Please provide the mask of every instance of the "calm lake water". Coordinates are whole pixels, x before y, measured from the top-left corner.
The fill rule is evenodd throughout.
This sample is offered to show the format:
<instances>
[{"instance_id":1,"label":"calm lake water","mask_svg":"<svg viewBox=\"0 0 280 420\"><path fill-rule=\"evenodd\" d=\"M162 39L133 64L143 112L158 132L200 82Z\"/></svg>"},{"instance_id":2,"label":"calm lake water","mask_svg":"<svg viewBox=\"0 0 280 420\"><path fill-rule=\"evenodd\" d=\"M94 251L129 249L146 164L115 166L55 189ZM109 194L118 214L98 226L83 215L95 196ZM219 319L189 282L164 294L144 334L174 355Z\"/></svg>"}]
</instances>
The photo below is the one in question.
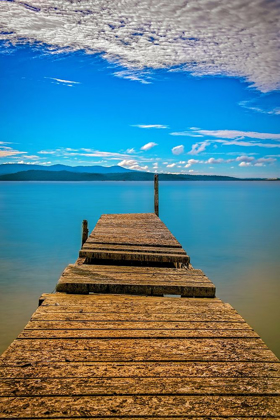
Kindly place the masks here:
<instances>
[{"instance_id":1,"label":"calm lake water","mask_svg":"<svg viewBox=\"0 0 280 420\"><path fill-rule=\"evenodd\" d=\"M161 182L160 187L160 217L181 243L190 256L194 267L203 269L217 287L217 296L231 304L261 336L271 349L280 357L280 336L279 332L280 318L279 304L280 290L280 225L279 221L280 197L280 182ZM2 182L0 186L0 312L0 352L4 351L25 325L36 308L39 296L44 292L52 292L62 271L66 265L76 260L80 246L82 219L88 219L91 231L102 213L153 212L153 184L149 182L90 182L78 183L32 182L24 183Z\"/></svg>"}]
</instances>

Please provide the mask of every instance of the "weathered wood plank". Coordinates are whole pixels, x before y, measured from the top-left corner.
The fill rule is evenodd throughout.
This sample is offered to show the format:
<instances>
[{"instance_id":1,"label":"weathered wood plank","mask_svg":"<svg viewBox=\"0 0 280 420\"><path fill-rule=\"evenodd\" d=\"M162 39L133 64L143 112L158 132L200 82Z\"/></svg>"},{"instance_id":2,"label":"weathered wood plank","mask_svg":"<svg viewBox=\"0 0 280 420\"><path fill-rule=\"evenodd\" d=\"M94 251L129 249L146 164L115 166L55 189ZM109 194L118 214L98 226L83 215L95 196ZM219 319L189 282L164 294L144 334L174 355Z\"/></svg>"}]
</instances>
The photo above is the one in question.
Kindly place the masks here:
<instances>
[{"instance_id":1,"label":"weathered wood plank","mask_svg":"<svg viewBox=\"0 0 280 420\"><path fill-rule=\"evenodd\" d=\"M167 322L167 321L176 322L188 322L192 321L204 322L208 321L217 322L242 322L243 318L238 314L233 311L229 312L215 311L212 314L195 312L183 314L149 314L151 313L143 314L137 314L135 315L127 313L116 314L112 313L108 314L104 313L92 313L94 314L83 313L82 310L78 313L45 313L35 312L30 320L37 321L49 321L53 320L70 321L94 321L96 322L101 321L105 322L118 321L140 322L138 321L147 322L158 322L162 321Z\"/></svg>"},{"instance_id":2,"label":"weathered wood plank","mask_svg":"<svg viewBox=\"0 0 280 420\"><path fill-rule=\"evenodd\" d=\"M155 329L151 330L131 329L123 330L111 329L84 330L76 329L69 330L61 329L47 330L43 329L39 330L34 329L30 330L25 329L22 333L19 334L18 339L48 339L69 338L73 339L82 338L158 338L236 338L259 338L258 334L252 330L225 330L227 329L219 330L183 330L179 329L175 330L169 329L163 330L161 329L157 330Z\"/></svg>"},{"instance_id":3,"label":"weathered wood plank","mask_svg":"<svg viewBox=\"0 0 280 420\"><path fill-rule=\"evenodd\" d=\"M78 294L91 292L96 293L114 293L151 295L178 294L184 297L192 296L215 297L215 287L207 277L198 273L194 276L189 273L193 270L179 270L181 275L169 276L170 271L162 271L157 274L152 268L141 273L133 270L133 267L122 272L114 272L112 267L111 271L105 270L100 266L94 269L90 269L91 265L87 264L82 266L70 265L65 269L60 279L56 288L58 292L74 293ZM172 275L175 272L171 270Z\"/></svg>"},{"instance_id":4,"label":"weathered wood plank","mask_svg":"<svg viewBox=\"0 0 280 420\"><path fill-rule=\"evenodd\" d=\"M79 305L87 304L90 305L110 305L112 304L130 306L142 306L146 303L149 305L153 305L156 307L168 305L179 307L180 306L193 305L191 306L209 305L209 307L218 303L221 305L225 305L229 307L233 307L231 305L222 301L216 297L207 299L201 298L185 298L183 299L179 298L174 300L174 297L167 296L163 297L159 297L126 295L122 295L114 294L110 295L106 294L93 294L88 296L80 295L70 295L65 293L57 292L56 293L44 294L44 299L43 306L54 305Z\"/></svg>"},{"instance_id":5,"label":"weathered wood plank","mask_svg":"<svg viewBox=\"0 0 280 420\"><path fill-rule=\"evenodd\" d=\"M220 417L222 416L207 416L207 420L244 420L245 417L248 420L262 420L272 418L270 417L266 417L262 416L262 417L255 416L253 417L249 416L249 417L226 416ZM143 417L133 416L133 420L143 420L143 418L151 420L158 420L160 417L160 420L170 420L175 418L173 417L151 416L147 416ZM188 419L195 420L206 420L206 416L202 417L195 416L187 417L175 416L176 420L184 420ZM73 417L55 417L56 420L73 420ZM98 416L98 420L111 420L112 417L102 416ZM121 416L123 417L116 416L118 417L113 417L116 420L122 420L127 419L132 417ZM78 416L79 420L85 420L92 419L95 417L86 417L79 417ZM36 417L37 420L41 420L46 419L41 417ZM17 419L22 420L27 418L17 417ZM280 420L280 417L275 417L274 415L274 419Z\"/></svg>"},{"instance_id":6,"label":"weathered wood plank","mask_svg":"<svg viewBox=\"0 0 280 420\"><path fill-rule=\"evenodd\" d=\"M164 246L175 247L182 250L182 247L160 219L156 215L134 214L126 218L122 215L102 215L93 231L88 239L88 243L94 242L97 243L132 245L145 246L153 245L154 246Z\"/></svg>"},{"instance_id":7,"label":"weathered wood plank","mask_svg":"<svg viewBox=\"0 0 280 420\"><path fill-rule=\"evenodd\" d=\"M122 416L128 417L139 416L170 416L174 417L179 416L249 416L274 417L279 415L280 401L272 397L250 396L208 396L206 399L205 396L156 396L105 396L77 397L73 396L69 397L35 397L31 398L21 397L6 397L0 398L0 418L9 418L14 417L21 409L21 416L24 417L34 418L39 416L44 417L88 416L92 417L109 416L113 417Z\"/></svg>"},{"instance_id":8,"label":"weathered wood plank","mask_svg":"<svg viewBox=\"0 0 280 420\"><path fill-rule=\"evenodd\" d=\"M80 269L89 272L97 272L104 273L104 272L113 274L124 273L130 273L143 275L147 274L148 275L155 275L178 276L176 275L183 276L193 276L197 275L201 276L205 276L202 270L196 269L175 268L169 267L163 267L157 266L153 267L137 266L132 267L128 266L114 265L100 265L96 264L92 265L84 264L77 267ZM74 267L76 264L71 264L67 267Z\"/></svg>"},{"instance_id":9,"label":"weathered wood plank","mask_svg":"<svg viewBox=\"0 0 280 420\"><path fill-rule=\"evenodd\" d=\"M97 418L105 420L127 418L195 419L199 420L214 419L275 418L279 413L279 397L280 369L278 360L253 330L231 306L214 297L215 287L201 270L161 267L88 265L82 256L76 264L67 267L60 280L60 286L67 287L63 291L85 293L91 292L168 294L185 295L184 299L162 297L122 295L71 295L64 293L44 295L39 307L24 330L3 355L0 361L0 418L50 419ZM81 251L106 259L125 258L157 264L188 258L181 246L155 214L103 215ZM189 298L201 294L207 298Z\"/></svg>"},{"instance_id":10,"label":"weathered wood plank","mask_svg":"<svg viewBox=\"0 0 280 420\"><path fill-rule=\"evenodd\" d=\"M115 283L119 283L139 285L144 284L179 285L183 286L190 285L201 285L215 287L208 279L204 277L200 277L196 276L196 278L189 277L189 280L181 277L169 278L162 278L154 276L151 276L138 279L131 275L130 278L126 276L127 278L116 277L104 275L92 275L90 276L83 272L75 274L76 273L66 273L61 277L60 282L67 282L71 283L78 282L86 283L95 282L95 283L100 282Z\"/></svg>"},{"instance_id":11,"label":"weathered wood plank","mask_svg":"<svg viewBox=\"0 0 280 420\"><path fill-rule=\"evenodd\" d=\"M265 345L260 339L250 338L234 339L230 338L224 339L168 339L146 339L78 339L74 340L68 339L50 340L23 339L14 341L10 347L4 352L2 363L6 362L20 364L24 363L53 362L64 361L75 362L100 361L104 362L109 361L185 361L250 361L275 362L279 360L276 357Z\"/></svg>"},{"instance_id":12,"label":"weathered wood plank","mask_svg":"<svg viewBox=\"0 0 280 420\"><path fill-rule=\"evenodd\" d=\"M154 312L166 310L170 311L183 309L194 308L201 309L199 308L219 309L226 308L235 310L232 306L215 298L202 299L196 298L186 298L162 297L164 298L155 297L137 296L137 300L132 300L133 295L104 295L92 294L88 296L80 295L70 295L63 293L56 293L56 294L45 296L42 305L44 307L57 307L80 307L81 310L84 306L99 308L104 311L111 309L111 311L130 311L134 309L143 310L141 309L151 310Z\"/></svg>"},{"instance_id":13,"label":"weathered wood plank","mask_svg":"<svg viewBox=\"0 0 280 420\"><path fill-rule=\"evenodd\" d=\"M128 377L124 378L82 378L36 379L0 379L0 397L33 395L31 397L42 396L61 396L78 395L82 396L101 395L203 395L207 396L212 395L263 395L280 395L280 378L263 378L261 382L258 378L188 378L184 377L178 378L173 377L163 378L159 381L154 377L148 378L135 378Z\"/></svg>"},{"instance_id":14,"label":"weathered wood plank","mask_svg":"<svg viewBox=\"0 0 280 420\"><path fill-rule=\"evenodd\" d=\"M109 266L110 270L107 265L94 265L84 264L79 266L71 264L66 267L63 273L62 277L70 277L83 276L89 278L99 278L119 280L133 280L141 282L146 280L177 281L181 280L190 281L211 281L204 274L195 270L177 269L167 268L158 270L154 267L136 267L136 271L132 266Z\"/></svg>"},{"instance_id":15,"label":"weathered wood plank","mask_svg":"<svg viewBox=\"0 0 280 420\"><path fill-rule=\"evenodd\" d=\"M170 330L175 331L179 330L200 331L207 330L222 331L224 330L229 331L253 331L251 327L245 322L213 322L209 321L203 322L160 322L136 322L116 321L110 322L78 321L63 321L56 320L52 321L29 321L24 330L43 329L45 330L50 329L59 329L66 330L77 329L82 330L84 329L89 330L93 329L98 330L154 330Z\"/></svg>"},{"instance_id":16,"label":"weathered wood plank","mask_svg":"<svg viewBox=\"0 0 280 420\"><path fill-rule=\"evenodd\" d=\"M187 314L191 313L194 314L198 313L201 314L206 313L211 320L212 314L220 314L218 313L227 314L226 313L238 315L238 313L232 308L225 305L209 306L200 306L190 305L183 307L182 306L176 307L176 304L173 306L153 308L152 306L130 307L111 306L103 308L99 306L89 305L82 305L84 306L74 305L65 306L61 305L50 305L52 306L41 305L35 312L39 314L56 312L68 313L66 312L75 313L91 313L104 314L109 316L114 313L117 318L120 314L137 315L148 315L152 314L156 315L165 315L169 314L172 315Z\"/></svg>"},{"instance_id":17,"label":"weathered wood plank","mask_svg":"<svg viewBox=\"0 0 280 420\"><path fill-rule=\"evenodd\" d=\"M14 364L8 359L6 365L0 365L0 378L10 378L91 378L95 377L102 378L125 378L130 377L134 378L139 377L143 378L147 377L152 378L195 377L206 378L210 377L225 378L259 378L260 382L264 378L280 378L280 362L240 362L236 361L220 362L207 361L205 362L146 362L88 362L82 363L77 361L73 362L52 362L50 363L42 361L37 364L30 360L26 363L18 363Z\"/></svg>"},{"instance_id":18,"label":"weathered wood plank","mask_svg":"<svg viewBox=\"0 0 280 420\"><path fill-rule=\"evenodd\" d=\"M134 246L135 245L141 246L141 244L146 247L147 246L169 247L173 247L181 249L181 247L178 242L171 239L165 239L158 237L146 237L144 238L139 236L137 237L128 237L124 235L112 235L96 234L91 234L91 235L88 237L96 243L106 243L114 245L130 245Z\"/></svg>"},{"instance_id":19,"label":"weathered wood plank","mask_svg":"<svg viewBox=\"0 0 280 420\"><path fill-rule=\"evenodd\" d=\"M118 284L100 284L88 283L84 284L80 283L66 283L60 282L57 286L57 291L62 292L75 294L101 293L120 294L145 295L156 296L164 296L165 294L174 295L180 295L183 297L193 297L197 296L202 297L211 297L215 296L215 288L204 286L200 286L196 287L190 286L185 287L181 286L142 285Z\"/></svg>"},{"instance_id":20,"label":"weathered wood plank","mask_svg":"<svg viewBox=\"0 0 280 420\"><path fill-rule=\"evenodd\" d=\"M181 299L179 298L174 300L174 297L156 297L144 296L122 295L115 294L109 295L92 295L86 296L80 295L73 295L57 292L44 295L44 301L42 305L54 304L67 305L78 304L78 305L86 303L89 305L103 304L105 305L116 304L137 306L145 304L145 301L148 305L152 304L156 307L168 304L179 306L194 305L198 306L201 305L209 305L209 308L212 304L216 305L217 303L224 305L231 306L231 305L222 301L216 297L207 299L201 298L187 298Z\"/></svg>"},{"instance_id":21,"label":"weathered wood plank","mask_svg":"<svg viewBox=\"0 0 280 420\"><path fill-rule=\"evenodd\" d=\"M108 244L104 243L100 244L94 242L90 240L86 240L88 241L83 245L82 249L86 249L94 251L110 251L127 252L131 252L135 253L139 252L144 253L170 254L187 255L183 249L179 248L169 248L165 247L165 248L157 246L157 247L152 246L148 247L139 246L117 245Z\"/></svg>"},{"instance_id":22,"label":"weathered wood plank","mask_svg":"<svg viewBox=\"0 0 280 420\"><path fill-rule=\"evenodd\" d=\"M95 250L97 251L87 249L83 247L79 254L79 258L85 258L88 260L102 260L121 261L122 263L125 261L138 262L140 266L140 262L159 263L172 263L179 262L183 264L189 265L190 259L187 255L177 254L167 254L157 253L139 252L115 251Z\"/></svg>"}]
</instances>

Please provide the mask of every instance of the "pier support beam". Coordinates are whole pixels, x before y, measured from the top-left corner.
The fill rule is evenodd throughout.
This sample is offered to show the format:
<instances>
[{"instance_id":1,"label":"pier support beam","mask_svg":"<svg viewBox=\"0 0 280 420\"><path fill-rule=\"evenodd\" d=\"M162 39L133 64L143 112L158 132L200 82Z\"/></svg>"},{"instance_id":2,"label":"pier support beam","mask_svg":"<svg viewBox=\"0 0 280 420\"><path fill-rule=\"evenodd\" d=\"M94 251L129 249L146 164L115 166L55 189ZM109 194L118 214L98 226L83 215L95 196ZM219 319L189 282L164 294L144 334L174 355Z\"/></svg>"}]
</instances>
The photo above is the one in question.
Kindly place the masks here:
<instances>
[{"instance_id":1,"label":"pier support beam","mask_svg":"<svg viewBox=\"0 0 280 420\"><path fill-rule=\"evenodd\" d=\"M159 215L159 201L158 184L158 174L155 174L154 177L154 212L158 217Z\"/></svg>"},{"instance_id":2,"label":"pier support beam","mask_svg":"<svg viewBox=\"0 0 280 420\"><path fill-rule=\"evenodd\" d=\"M84 243L85 243L88 238L88 232L89 234L88 226L88 222L87 220L83 220L82 225L82 247Z\"/></svg>"}]
</instances>

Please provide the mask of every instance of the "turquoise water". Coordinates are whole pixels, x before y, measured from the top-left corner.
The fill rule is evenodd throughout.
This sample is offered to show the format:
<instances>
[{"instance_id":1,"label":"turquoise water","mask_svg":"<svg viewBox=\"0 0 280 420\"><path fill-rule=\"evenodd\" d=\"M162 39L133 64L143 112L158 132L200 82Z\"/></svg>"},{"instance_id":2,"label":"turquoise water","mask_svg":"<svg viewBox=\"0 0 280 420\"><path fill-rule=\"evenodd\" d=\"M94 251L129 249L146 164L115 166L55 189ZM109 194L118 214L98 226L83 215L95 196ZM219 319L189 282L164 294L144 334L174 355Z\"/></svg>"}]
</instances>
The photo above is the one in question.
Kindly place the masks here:
<instances>
[{"instance_id":1,"label":"turquoise water","mask_svg":"<svg viewBox=\"0 0 280 420\"><path fill-rule=\"evenodd\" d=\"M232 304L278 356L280 355L280 336L279 332L280 318L279 304L280 288L279 274L280 270L280 225L279 220L280 182L161 182L160 187L160 217L189 253L193 266L203 269L217 287L217 296ZM44 292L52 292L60 275L66 265L76 260L80 246L82 219L88 219L91 231L102 213L153 212L153 184L149 182L100 182L68 183L40 182L18 183L0 183L0 300L0 353L4 350L23 328L36 308L39 296Z\"/></svg>"}]
</instances>

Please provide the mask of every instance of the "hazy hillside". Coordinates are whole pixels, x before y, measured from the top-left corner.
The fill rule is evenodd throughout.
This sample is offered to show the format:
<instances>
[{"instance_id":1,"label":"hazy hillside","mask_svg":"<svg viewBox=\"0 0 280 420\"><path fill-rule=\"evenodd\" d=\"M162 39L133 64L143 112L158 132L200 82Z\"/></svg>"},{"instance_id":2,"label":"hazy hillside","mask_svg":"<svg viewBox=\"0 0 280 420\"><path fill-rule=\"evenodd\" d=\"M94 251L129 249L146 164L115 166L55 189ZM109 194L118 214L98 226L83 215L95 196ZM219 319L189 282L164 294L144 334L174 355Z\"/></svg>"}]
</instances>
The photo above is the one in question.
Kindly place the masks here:
<instances>
[{"instance_id":1,"label":"hazy hillside","mask_svg":"<svg viewBox=\"0 0 280 420\"><path fill-rule=\"evenodd\" d=\"M107 173L125 173L136 172L119 166L114 166L108 167L100 166L94 165L96 166L73 166L75 167L60 164L48 166L42 165L15 164L2 164L0 167L0 175L11 174L19 172L28 171L44 171L53 172L64 171L82 173L100 173L98 174Z\"/></svg>"},{"instance_id":2,"label":"hazy hillside","mask_svg":"<svg viewBox=\"0 0 280 420\"><path fill-rule=\"evenodd\" d=\"M0 175L0 181L152 181L154 177L154 174L145 172L133 171L122 173L84 173L65 171L28 170L12 174ZM191 175L182 175L160 174L160 181L166 181L170 180L177 181L188 181L211 180L238 180L237 178L221 176Z\"/></svg>"}]
</instances>

